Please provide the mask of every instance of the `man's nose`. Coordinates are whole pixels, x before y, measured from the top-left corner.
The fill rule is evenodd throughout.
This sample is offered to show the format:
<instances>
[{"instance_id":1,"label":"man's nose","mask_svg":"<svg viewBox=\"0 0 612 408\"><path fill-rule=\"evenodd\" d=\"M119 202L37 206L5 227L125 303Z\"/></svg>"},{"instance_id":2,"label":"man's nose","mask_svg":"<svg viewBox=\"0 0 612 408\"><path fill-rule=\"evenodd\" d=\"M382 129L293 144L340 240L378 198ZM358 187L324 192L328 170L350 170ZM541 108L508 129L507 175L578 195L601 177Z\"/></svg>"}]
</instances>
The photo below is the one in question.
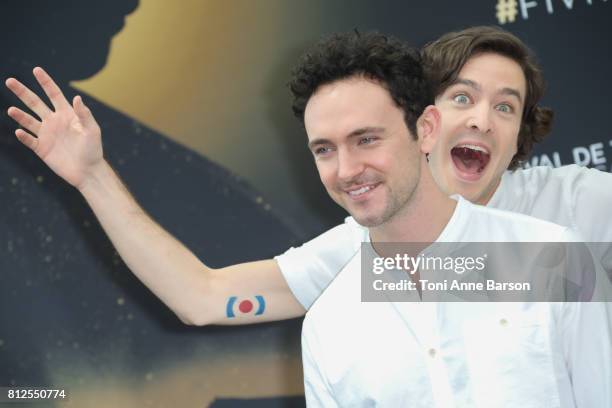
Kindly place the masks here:
<instances>
[{"instance_id":1,"label":"man's nose","mask_svg":"<svg viewBox=\"0 0 612 408\"><path fill-rule=\"evenodd\" d=\"M339 180L344 182L351 181L362 173L364 168L364 164L357 153L346 151L348 150L339 150L338 153L338 163L337 176Z\"/></svg>"},{"instance_id":2,"label":"man's nose","mask_svg":"<svg viewBox=\"0 0 612 408\"><path fill-rule=\"evenodd\" d=\"M467 120L466 126L472 130L478 131L481 133L489 133L493 131L493 128L491 115L491 111L486 104L482 103L482 104L474 106L474 108L470 110L470 115Z\"/></svg>"}]
</instances>

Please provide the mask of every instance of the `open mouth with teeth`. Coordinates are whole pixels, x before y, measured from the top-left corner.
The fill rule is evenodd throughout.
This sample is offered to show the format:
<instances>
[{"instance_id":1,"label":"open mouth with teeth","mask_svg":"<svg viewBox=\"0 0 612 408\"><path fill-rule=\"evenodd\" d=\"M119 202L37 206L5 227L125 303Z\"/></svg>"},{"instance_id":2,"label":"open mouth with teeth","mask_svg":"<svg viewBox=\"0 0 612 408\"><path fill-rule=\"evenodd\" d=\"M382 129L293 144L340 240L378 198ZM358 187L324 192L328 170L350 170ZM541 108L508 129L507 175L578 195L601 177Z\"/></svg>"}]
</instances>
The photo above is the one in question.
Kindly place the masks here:
<instances>
[{"instance_id":1,"label":"open mouth with teeth","mask_svg":"<svg viewBox=\"0 0 612 408\"><path fill-rule=\"evenodd\" d=\"M460 174L471 180L479 179L482 173L490 161L490 154L484 147L467 144L462 144L451 149L451 155L453 163Z\"/></svg>"}]
</instances>

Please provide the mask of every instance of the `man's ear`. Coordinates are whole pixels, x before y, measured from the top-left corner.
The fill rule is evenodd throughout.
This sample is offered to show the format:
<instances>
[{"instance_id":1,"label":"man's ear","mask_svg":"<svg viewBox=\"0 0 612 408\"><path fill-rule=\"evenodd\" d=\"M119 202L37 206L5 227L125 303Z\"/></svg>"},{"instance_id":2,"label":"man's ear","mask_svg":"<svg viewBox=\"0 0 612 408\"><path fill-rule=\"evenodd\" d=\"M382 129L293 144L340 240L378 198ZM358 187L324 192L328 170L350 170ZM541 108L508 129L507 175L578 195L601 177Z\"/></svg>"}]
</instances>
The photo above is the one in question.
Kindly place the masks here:
<instances>
[{"instance_id":1,"label":"man's ear","mask_svg":"<svg viewBox=\"0 0 612 408\"><path fill-rule=\"evenodd\" d=\"M433 105L429 105L425 109L417 121L417 130L419 137L421 140L421 149L422 153L431 153L437 141L440 128L441 119L439 110Z\"/></svg>"}]
</instances>

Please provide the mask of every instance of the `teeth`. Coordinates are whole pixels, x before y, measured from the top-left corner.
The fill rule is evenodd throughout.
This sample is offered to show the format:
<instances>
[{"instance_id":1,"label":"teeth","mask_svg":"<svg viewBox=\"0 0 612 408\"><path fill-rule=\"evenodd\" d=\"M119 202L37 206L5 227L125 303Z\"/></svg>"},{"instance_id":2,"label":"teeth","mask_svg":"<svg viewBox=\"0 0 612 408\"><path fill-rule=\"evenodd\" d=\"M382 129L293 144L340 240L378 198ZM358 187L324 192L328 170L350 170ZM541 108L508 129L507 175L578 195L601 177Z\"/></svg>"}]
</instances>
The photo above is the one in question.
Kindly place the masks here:
<instances>
[{"instance_id":1,"label":"teeth","mask_svg":"<svg viewBox=\"0 0 612 408\"><path fill-rule=\"evenodd\" d=\"M462 144L455 147L462 148L468 148L473 150L482 152L488 154L490 153L487 150L480 146L468 144Z\"/></svg>"},{"instance_id":2,"label":"teeth","mask_svg":"<svg viewBox=\"0 0 612 408\"><path fill-rule=\"evenodd\" d=\"M361 188L356 190L350 191L347 193L352 196L356 196L364 193L372 189L374 187L372 186L365 186Z\"/></svg>"}]
</instances>

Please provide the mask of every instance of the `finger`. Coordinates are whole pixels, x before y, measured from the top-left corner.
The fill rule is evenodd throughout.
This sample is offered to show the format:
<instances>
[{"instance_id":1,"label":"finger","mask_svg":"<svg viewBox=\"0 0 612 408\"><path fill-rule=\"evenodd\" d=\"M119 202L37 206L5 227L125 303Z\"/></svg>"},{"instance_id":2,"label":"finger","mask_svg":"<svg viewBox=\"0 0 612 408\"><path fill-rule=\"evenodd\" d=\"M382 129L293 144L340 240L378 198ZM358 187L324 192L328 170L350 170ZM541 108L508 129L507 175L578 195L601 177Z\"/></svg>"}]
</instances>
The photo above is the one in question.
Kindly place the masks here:
<instances>
[{"instance_id":1,"label":"finger","mask_svg":"<svg viewBox=\"0 0 612 408\"><path fill-rule=\"evenodd\" d=\"M34 75L41 86L43 90L49 98L52 104L56 110L62 108L69 106L69 104L59 87L47 73L40 67L36 67L33 71Z\"/></svg>"},{"instance_id":2,"label":"finger","mask_svg":"<svg viewBox=\"0 0 612 408\"><path fill-rule=\"evenodd\" d=\"M52 113L48 106L33 92L19 81L14 78L8 78L5 83L8 88L29 108L39 117L43 119L47 116Z\"/></svg>"},{"instance_id":3,"label":"finger","mask_svg":"<svg viewBox=\"0 0 612 408\"><path fill-rule=\"evenodd\" d=\"M17 122L21 126L25 128L34 134L38 134L39 130L40 130L41 122L34 118L34 117L18 108L14 107L10 107L7 112L9 116Z\"/></svg>"},{"instance_id":4,"label":"finger","mask_svg":"<svg viewBox=\"0 0 612 408\"><path fill-rule=\"evenodd\" d=\"M15 132L17 139L23 144L35 152L38 145L38 139L22 129L17 129Z\"/></svg>"},{"instance_id":5,"label":"finger","mask_svg":"<svg viewBox=\"0 0 612 408\"><path fill-rule=\"evenodd\" d=\"M78 95L73 98L73 107L76 114L80 121L83 123L84 127L89 128L93 126L98 126L90 110L84 103L81 97Z\"/></svg>"}]
</instances>

